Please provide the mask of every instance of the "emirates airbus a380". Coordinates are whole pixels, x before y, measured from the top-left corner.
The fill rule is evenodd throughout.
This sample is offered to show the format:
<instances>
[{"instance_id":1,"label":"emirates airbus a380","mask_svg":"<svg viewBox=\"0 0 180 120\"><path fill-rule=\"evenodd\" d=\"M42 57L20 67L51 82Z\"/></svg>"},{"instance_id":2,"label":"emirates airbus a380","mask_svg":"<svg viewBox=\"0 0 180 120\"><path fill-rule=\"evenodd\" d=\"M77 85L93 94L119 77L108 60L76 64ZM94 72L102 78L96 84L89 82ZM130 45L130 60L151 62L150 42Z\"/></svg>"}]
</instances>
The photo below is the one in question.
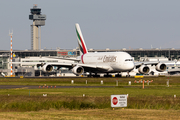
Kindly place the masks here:
<instances>
[{"instance_id":1,"label":"emirates airbus a380","mask_svg":"<svg viewBox=\"0 0 180 120\"><path fill-rule=\"evenodd\" d=\"M76 61L78 61L77 63L71 62L73 63L45 63L43 66L43 71L49 72L52 71L53 67L53 66L57 66L58 68L62 67L66 67L72 69L72 72L77 75L80 75L84 73L85 72L93 73L96 75L99 73L106 73L107 75L110 73L130 72L131 71L135 68L137 68L140 73L147 73L151 70L150 69L147 65L149 64L154 65L156 65L156 70L160 71L164 71L166 69L166 65L162 63L155 62L147 63L134 63L134 61L131 56L131 55L126 52L101 52L89 53L85 44L83 36L80 29L79 24L75 24L78 42L78 43L80 50L80 55L77 59Z\"/></svg>"}]
</instances>

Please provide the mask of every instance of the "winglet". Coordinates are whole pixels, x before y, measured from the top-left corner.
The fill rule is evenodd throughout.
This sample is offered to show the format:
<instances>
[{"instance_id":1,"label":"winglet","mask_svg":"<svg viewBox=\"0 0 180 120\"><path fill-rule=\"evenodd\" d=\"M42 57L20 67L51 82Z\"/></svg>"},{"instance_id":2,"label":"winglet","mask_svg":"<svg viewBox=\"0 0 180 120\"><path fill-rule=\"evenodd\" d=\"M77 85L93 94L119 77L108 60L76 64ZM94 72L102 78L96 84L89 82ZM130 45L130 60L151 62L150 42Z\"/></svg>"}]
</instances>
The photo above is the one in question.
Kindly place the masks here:
<instances>
[{"instance_id":1,"label":"winglet","mask_svg":"<svg viewBox=\"0 0 180 120\"><path fill-rule=\"evenodd\" d=\"M75 24L77 37L78 40L78 44L80 49L81 55L84 54L88 53L88 51L86 45L84 41L84 39L82 35L82 33L80 27L78 23Z\"/></svg>"}]
</instances>

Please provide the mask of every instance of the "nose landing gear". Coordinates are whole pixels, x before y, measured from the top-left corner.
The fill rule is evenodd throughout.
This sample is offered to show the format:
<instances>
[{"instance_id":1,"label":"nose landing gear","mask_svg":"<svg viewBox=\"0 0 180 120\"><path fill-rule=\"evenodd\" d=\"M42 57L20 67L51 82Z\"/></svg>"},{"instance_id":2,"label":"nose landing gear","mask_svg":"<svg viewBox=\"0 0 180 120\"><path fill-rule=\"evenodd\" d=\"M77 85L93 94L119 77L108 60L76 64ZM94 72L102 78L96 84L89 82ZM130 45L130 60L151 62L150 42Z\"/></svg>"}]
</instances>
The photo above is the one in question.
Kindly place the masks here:
<instances>
[{"instance_id":1,"label":"nose landing gear","mask_svg":"<svg viewBox=\"0 0 180 120\"><path fill-rule=\"evenodd\" d=\"M130 77L129 72L128 70L126 77Z\"/></svg>"}]
</instances>

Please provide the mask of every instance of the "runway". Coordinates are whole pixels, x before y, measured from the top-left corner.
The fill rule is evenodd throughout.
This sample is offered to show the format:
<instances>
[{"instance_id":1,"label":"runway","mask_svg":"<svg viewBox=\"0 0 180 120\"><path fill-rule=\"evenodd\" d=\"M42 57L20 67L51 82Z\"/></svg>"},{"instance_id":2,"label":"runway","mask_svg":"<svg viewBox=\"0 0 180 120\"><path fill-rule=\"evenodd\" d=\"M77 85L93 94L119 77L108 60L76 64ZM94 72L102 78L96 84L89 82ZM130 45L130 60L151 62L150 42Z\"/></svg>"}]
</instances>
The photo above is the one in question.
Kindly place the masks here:
<instances>
[{"instance_id":1,"label":"runway","mask_svg":"<svg viewBox=\"0 0 180 120\"><path fill-rule=\"evenodd\" d=\"M0 85L0 89L47 89L62 88L111 88L116 86L43 86L45 87L41 86L35 86L31 85L33 86L29 85Z\"/></svg>"}]
</instances>

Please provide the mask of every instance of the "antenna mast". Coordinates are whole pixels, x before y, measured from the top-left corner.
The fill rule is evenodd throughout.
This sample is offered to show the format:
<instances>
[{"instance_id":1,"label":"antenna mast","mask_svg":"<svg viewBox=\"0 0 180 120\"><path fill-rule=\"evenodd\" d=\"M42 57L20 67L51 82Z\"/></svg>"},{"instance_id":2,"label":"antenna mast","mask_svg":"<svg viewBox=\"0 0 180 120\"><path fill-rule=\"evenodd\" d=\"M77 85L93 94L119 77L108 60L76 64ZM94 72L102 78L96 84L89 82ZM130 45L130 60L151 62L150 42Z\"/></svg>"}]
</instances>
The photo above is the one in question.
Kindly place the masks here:
<instances>
[{"instance_id":1,"label":"antenna mast","mask_svg":"<svg viewBox=\"0 0 180 120\"><path fill-rule=\"evenodd\" d=\"M12 76L12 41L13 29L11 33L9 29L9 35L11 38L11 51L10 49L11 53L11 78Z\"/></svg>"}]
</instances>

